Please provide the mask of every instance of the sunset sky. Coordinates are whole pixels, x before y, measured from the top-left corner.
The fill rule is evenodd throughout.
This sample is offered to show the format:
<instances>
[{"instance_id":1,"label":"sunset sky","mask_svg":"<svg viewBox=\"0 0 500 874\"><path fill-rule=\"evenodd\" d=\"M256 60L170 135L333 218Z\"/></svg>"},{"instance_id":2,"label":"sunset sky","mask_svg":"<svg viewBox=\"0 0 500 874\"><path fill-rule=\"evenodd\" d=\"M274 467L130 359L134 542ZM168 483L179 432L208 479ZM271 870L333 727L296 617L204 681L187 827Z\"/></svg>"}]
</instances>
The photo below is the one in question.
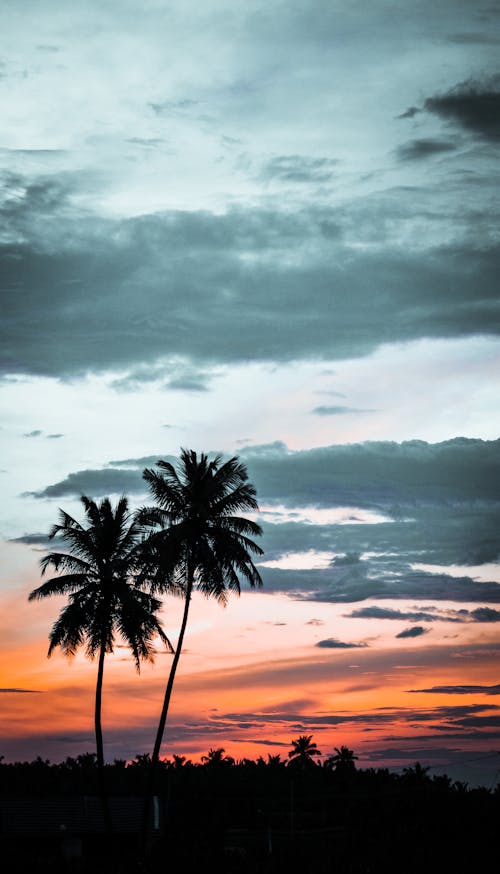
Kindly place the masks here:
<instances>
[{"instance_id":1,"label":"sunset sky","mask_svg":"<svg viewBox=\"0 0 500 874\"><path fill-rule=\"evenodd\" d=\"M288 752L292 738L310 733L325 756L344 743L357 752L360 766L400 768L417 761L461 779L493 786L500 774L500 498L498 158L500 135L500 3L482 0L247 0L90 0L82 5L59 0L4 0L0 9L1 181L1 402L0 753L10 760L46 757L56 761L94 748L92 701L97 667L79 654L70 664L58 653L47 661L48 633L65 601L26 602L28 593L40 583L39 563L60 507L81 518L80 496L129 495L133 508L149 501L141 470L186 448L241 457L258 492L263 537L262 590L231 599L227 607L195 597L162 754L199 756L220 745L236 758ZM104 735L107 760L151 751L170 658L164 651L137 676L129 652L118 643L105 668ZM162 616L167 633L176 639L182 603L167 600Z\"/></svg>"}]
</instances>

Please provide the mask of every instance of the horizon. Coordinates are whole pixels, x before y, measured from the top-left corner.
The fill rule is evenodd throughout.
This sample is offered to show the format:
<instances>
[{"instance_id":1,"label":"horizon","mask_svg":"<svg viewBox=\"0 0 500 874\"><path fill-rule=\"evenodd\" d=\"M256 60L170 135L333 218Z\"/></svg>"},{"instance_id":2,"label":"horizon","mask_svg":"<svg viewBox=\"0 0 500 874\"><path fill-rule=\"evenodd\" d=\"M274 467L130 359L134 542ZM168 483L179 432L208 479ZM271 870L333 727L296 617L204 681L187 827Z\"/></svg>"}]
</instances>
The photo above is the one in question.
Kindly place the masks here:
<instances>
[{"instance_id":1,"label":"horizon","mask_svg":"<svg viewBox=\"0 0 500 874\"><path fill-rule=\"evenodd\" d=\"M343 744L359 755L358 766L399 769L418 762L474 784L498 783L500 724L500 488L498 206L492 194L498 184L500 8L457 0L418 0L403 10L398 2L293 0L262 5L209 0L202 9L189 2L95 2L71 10L63 0L6 5L0 12L6 46L0 67L4 111L1 262L3 318L0 380L2 469L0 616L2 647L0 754L10 761L40 756L59 761L93 747L93 697L97 666L79 653L69 664L59 651L47 660L48 635L64 600L28 603L59 507L82 519L79 497L128 496L132 510L151 500L141 471L161 458L177 459L181 447L242 460L257 491L263 589L230 596L226 609L195 594L161 755L194 758L222 745L234 759L284 752L297 735L312 734L324 757ZM164 651L137 676L129 653L118 642L104 669L103 724L106 760L151 752L167 673ZM168 636L178 635L182 602L168 597L161 615Z\"/></svg>"}]
</instances>

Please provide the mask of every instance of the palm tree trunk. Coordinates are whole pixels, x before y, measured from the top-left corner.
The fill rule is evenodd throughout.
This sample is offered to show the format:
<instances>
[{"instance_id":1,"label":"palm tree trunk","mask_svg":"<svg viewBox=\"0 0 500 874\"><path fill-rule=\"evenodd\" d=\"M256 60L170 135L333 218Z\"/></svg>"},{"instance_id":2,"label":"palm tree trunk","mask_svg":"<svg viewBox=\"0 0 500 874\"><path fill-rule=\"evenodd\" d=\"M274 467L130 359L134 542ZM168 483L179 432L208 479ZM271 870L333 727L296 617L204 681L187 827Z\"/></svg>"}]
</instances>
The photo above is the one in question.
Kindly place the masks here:
<instances>
[{"instance_id":1,"label":"palm tree trunk","mask_svg":"<svg viewBox=\"0 0 500 874\"><path fill-rule=\"evenodd\" d=\"M105 782L103 741L101 717L103 676L105 652L106 651L105 642L103 641L100 648L99 657L95 699L95 718L94 716L96 744L98 777L104 823L106 833L110 834L112 830L109 801L106 791Z\"/></svg>"},{"instance_id":2,"label":"palm tree trunk","mask_svg":"<svg viewBox=\"0 0 500 874\"><path fill-rule=\"evenodd\" d=\"M178 663L182 649L183 641L186 630L195 572L189 568L186 591L183 616L178 640L168 679L152 755L148 785L146 793L143 814L143 850L145 850L147 840L148 824L152 798L154 793L161 747L176 673Z\"/></svg>"}]
</instances>

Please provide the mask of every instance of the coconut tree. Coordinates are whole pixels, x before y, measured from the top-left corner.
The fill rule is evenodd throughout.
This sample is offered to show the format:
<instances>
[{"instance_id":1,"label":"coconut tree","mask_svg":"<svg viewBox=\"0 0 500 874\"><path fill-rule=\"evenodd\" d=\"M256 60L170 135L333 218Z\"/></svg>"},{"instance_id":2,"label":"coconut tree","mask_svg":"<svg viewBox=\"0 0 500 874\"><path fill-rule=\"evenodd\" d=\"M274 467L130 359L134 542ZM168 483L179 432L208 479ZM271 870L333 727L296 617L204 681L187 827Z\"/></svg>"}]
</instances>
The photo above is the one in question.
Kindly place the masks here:
<instances>
[{"instance_id":1,"label":"coconut tree","mask_svg":"<svg viewBox=\"0 0 500 874\"><path fill-rule=\"evenodd\" d=\"M336 773L343 775L352 774L356 768L355 762L359 757L353 753L355 752L345 745L341 745L340 748L335 747L335 754L330 756L324 763L325 768L335 770Z\"/></svg>"},{"instance_id":2,"label":"coconut tree","mask_svg":"<svg viewBox=\"0 0 500 874\"><path fill-rule=\"evenodd\" d=\"M229 592L240 593L240 577L254 587L262 584L260 575L252 560L252 555L263 555L263 550L251 539L263 532L255 521L239 516L240 511L258 511L255 488L249 483L246 467L235 456L224 463L219 455L210 462L206 455L182 448L177 467L165 460L157 461L157 470L145 469L143 475L156 502L156 506L143 508L139 514L140 523L150 527L151 534L146 543L157 571L152 591L159 592L177 590L184 597L184 607L178 640L167 683L152 756L151 787L159 758L176 672L184 640L192 594L195 588L225 606Z\"/></svg>"},{"instance_id":3,"label":"coconut tree","mask_svg":"<svg viewBox=\"0 0 500 874\"><path fill-rule=\"evenodd\" d=\"M69 602L62 610L50 633L48 657L58 646L70 659L82 645L89 659L98 658L94 714L97 760L106 828L110 829L110 817L104 789L104 758L101 713L105 654L113 652L116 634L129 646L138 672L141 660L152 660L154 655L153 640L158 635L169 650L174 651L156 616L162 603L149 592L143 590L148 581L142 550L143 532L138 522L129 512L127 498L121 497L114 509L107 497L98 504L86 496L81 496L85 517L83 525L61 509L59 523L54 525L49 538L57 538L68 546L68 552L50 552L41 559L42 577L50 567L59 573L31 592L28 600L38 600L55 595L67 595Z\"/></svg>"},{"instance_id":4,"label":"coconut tree","mask_svg":"<svg viewBox=\"0 0 500 874\"><path fill-rule=\"evenodd\" d=\"M296 740L292 740L292 748L288 753L289 762L288 766L304 769L315 765L313 756L321 756L321 752L317 747L316 743L312 741L312 736L301 735Z\"/></svg>"},{"instance_id":5,"label":"coconut tree","mask_svg":"<svg viewBox=\"0 0 500 874\"><path fill-rule=\"evenodd\" d=\"M235 762L234 758L225 754L225 748L210 748L208 754L201 757L201 761L205 767L211 768L233 766Z\"/></svg>"}]
</instances>

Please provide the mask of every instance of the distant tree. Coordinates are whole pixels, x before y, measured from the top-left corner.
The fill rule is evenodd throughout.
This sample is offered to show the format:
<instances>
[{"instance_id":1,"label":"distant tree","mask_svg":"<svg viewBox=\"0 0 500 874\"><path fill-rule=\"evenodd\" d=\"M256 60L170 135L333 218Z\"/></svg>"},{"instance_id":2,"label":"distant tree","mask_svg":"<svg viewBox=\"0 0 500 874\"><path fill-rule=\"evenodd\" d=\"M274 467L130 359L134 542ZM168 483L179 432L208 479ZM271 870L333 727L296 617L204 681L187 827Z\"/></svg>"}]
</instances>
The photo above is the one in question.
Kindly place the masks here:
<instances>
[{"instance_id":1,"label":"distant tree","mask_svg":"<svg viewBox=\"0 0 500 874\"><path fill-rule=\"evenodd\" d=\"M174 754L173 757L173 768L177 770L183 768L188 768L194 766L191 760L182 755Z\"/></svg>"},{"instance_id":2,"label":"distant tree","mask_svg":"<svg viewBox=\"0 0 500 874\"><path fill-rule=\"evenodd\" d=\"M210 767L231 766L235 764L234 758L230 756L226 756L224 748L219 748L215 749L210 749L207 755L203 755L201 758L202 763L206 766Z\"/></svg>"},{"instance_id":3,"label":"distant tree","mask_svg":"<svg viewBox=\"0 0 500 874\"><path fill-rule=\"evenodd\" d=\"M312 735L309 736L303 735L292 741L292 749L288 753L289 762L288 766L304 769L316 765L313 756L321 756L321 752L317 747L316 743L312 741Z\"/></svg>"},{"instance_id":4,"label":"distant tree","mask_svg":"<svg viewBox=\"0 0 500 874\"><path fill-rule=\"evenodd\" d=\"M28 600L38 600L55 595L69 595L69 603L62 610L50 633L48 656L59 646L65 655L71 658L83 644L90 660L98 656L98 665L94 714L97 760L106 826L110 830L110 815L104 788L104 761L101 708L105 654L113 652L116 634L130 647L138 672L141 660L152 660L154 652L152 641L157 635L171 651L171 644L163 631L156 615L162 603L141 587L148 583L142 559L143 532L139 524L129 513L127 499L122 496L114 509L107 497L98 504L83 495L81 499L85 513L85 525L60 509L60 522L52 527L50 538L57 538L68 546L68 552L50 552L41 559L42 576L50 566L59 573L31 592Z\"/></svg>"},{"instance_id":5,"label":"distant tree","mask_svg":"<svg viewBox=\"0 0 500 874\"><path fill-rule=\"evenodd\" d=\"M267 767L275 770L283 768L287 764L281 758L280 754L268 754L267 761Z\"/></svg>"},{"instance_id":6,"label":"distant tree","mask_svg":"<svg viewBox=\"0 0 500 874\"><path fill-rule=\"evenodd\" d=\"M333 769L337 773L346 775L355 771L355 762L358 758L351 749L344 745L339 748L335 748L335 754L326 759L324 765L327 768Z\"/></svg>"},{"instance_id":7,"label":"distant tree","mask_svg":"<svg viewBox=\"0 0 500 874\"><path fill-rule=\"evenodd\" d=\"M404 767L402 774L402 781L406 786L418 788L430 783L431 779L428 774L429 770L429 766L422 766L418 761L412 766Z\"/></svg>"}]
</instances>

